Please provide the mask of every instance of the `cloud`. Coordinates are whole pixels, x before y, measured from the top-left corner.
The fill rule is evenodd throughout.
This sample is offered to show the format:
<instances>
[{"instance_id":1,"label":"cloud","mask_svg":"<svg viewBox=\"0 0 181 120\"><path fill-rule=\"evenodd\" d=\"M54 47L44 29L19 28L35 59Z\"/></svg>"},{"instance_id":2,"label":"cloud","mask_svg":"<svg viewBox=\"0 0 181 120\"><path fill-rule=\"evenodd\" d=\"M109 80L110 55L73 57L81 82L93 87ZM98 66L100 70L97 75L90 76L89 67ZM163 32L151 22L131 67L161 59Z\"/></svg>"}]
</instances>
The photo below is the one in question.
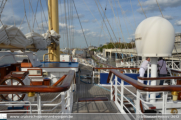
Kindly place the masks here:
<instances>
[{"instance_id":1,"label":"cloud","mask_svg":"<svg viewBox=\"0 0 181 120\"><path fill-rule=\"evenodd\" d=\"M81 33L82 35L82 30L75 30L75 33ZM89 29L83 29L83 32L86 33L90 31Z\"/></svg>"},{"instance_id":2,"label":"cloud","mask_svg":"<svg viewBox=\"0 0 181 120\"><path fill-rule=\"evenodd\" d=\"M164 18L168 20L172 20L173 18L173 17L168 15L164 15Z\"/></svg>"},{"instance_id":3,"label":"cloud","mask_svg":"<svg viewBox=\"0 0 181 120\"><path fill-rule=\"evenodd\" d=\"M88 23L90 21L88 20L83 20L80 22L84 23Z\"/></svg>"},{"instance_id":4,"label":"cloud","mask_svg":"<svg viewBox=\"0 0 181 120\"><path fill-rule=\"evenodd\" d=\"M126 11L122 10L121 13L123 14L125 14L129 11Z\"/></svg>"},{"instance_id":5,"label":"cloud","mask_svg":"<svg viewBox=\"0 0 181 120\"><path fill-rule=\"evenodd\" d=\"M181 6L181 0L157 0L162 11L166 10L164 9L167 8L172 7L170 8ZM155 11L159 11L159 10L156 0L148 0L144 2L141 2L141 4L145 12L146 11L152 12ZM140 7L137 11L141 13L142 13L142 9Z\"/></svg>"},{"instance_id":6,"label":"cloud","mask_svg":"<svg viewBox=\"0 0 181 120\"><path fill-rule=\"evenodd\" d=\"M178 26L181 26L181 20L177 21L176 22L175 24Z\"/></svg>"},{"instance_id":7,"label":"cloud","mask_svg":"<svg viewBox=\"0 0 181 120\"><path fill-rule=\"evenodd\" d=\"M66 28L66 27L70 29L74 28L74 26L65 24L66 23L59 23L59 26L62 28Z\"/></svg>"},{"instance_id":8,"label":"cloud","mask_svg":"<svg viewBox=\"0 0 181 120\"><path fill-rule=\"evenodd\" d=\"M17 27L21 30L23 30L25 28L23 27Z\"/></svg>"},{"instance_id":9,"label":"cloud","mask_svg":"<svg viewBox=\"0 0 181 120\"><path fill-rule=\"evenodd\" d=\"M15 22L16 25L20 25L22 22L22 24L26 22L24 21L26 20L22 21L24 19L17 16L15 16L9 15L11 16L3 15L1 19L3 23L3 24L10 25L14 25Z\"/></svg>"},{"instance_id":10,"label":"cloud","mask_svg":"<svg viewBox=\"0 0 181 120\"><path fill-rule=\"evenodd\" d=\"M132 40L134 38L127 38L128 40Z\"/></svg>"},{"instance_id":11,"label":"cloud","mask_svg":"<svg viewBox=\"0 0 181 120\"><path fill-rule=\"evenodd\" d=\"M83 18L85 16L82 14L78 14L78 17L76 13L75 15L74 13L73 18L78 18L79 15L79 18Z\"/></svg>"},{"instance_id":12,"label":"cloud","mask_svg":"<svg viewBox=\"0 0 181 120\"><path fill-rule=\"evenodd\" d=\"M78 14L78 15L77 17L77 14L72 15L74 16L70 16L68 17L67 15L66 19L69 20L73 18L74 19L78 19L78 17L79 15L79 18L84 18L84 15L82 14ZM65 20L65 15L64 14L60 16L59 17L63 20Z\"/></svg>"},{"instance_id":13,"label":"cloud","mask_svg":"<svg viewBox=\"0 0 181 120\"><path fill-rule=\"evenodd\" d=\"M95 32L90 32L85 35L89 35L95 37L97 36L97 33Z\"/></svg>"},{"instance_id":14,"label":"cloud","mask_svg":"<svg viewBox=\"0 0 181 120\"><path fill-rule=\"evenodd\" d=\"M97 19L93 19L95 20L92 20L92 22L97 22Z\"/></svg>"}]
</instances>

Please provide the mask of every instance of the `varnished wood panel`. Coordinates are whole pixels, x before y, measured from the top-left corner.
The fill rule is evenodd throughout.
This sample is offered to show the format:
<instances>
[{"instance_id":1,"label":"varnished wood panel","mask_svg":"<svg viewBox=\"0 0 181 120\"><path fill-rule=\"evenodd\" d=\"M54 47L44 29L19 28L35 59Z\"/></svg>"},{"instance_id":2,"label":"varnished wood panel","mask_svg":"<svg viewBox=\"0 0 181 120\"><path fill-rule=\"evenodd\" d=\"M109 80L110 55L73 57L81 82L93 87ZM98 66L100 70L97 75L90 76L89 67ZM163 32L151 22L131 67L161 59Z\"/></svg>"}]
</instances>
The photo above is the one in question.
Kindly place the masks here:
<instances>
[{"instance_id":1,"label":"varnished wood panel","mask_svg":"<svg viewBox=\"0 0 181 120\"><path fill-rule=\"evenodd\" d=\"M30 85L43 85L43 81L32 81L31 80Z\"/></svg>"}]
</instances>

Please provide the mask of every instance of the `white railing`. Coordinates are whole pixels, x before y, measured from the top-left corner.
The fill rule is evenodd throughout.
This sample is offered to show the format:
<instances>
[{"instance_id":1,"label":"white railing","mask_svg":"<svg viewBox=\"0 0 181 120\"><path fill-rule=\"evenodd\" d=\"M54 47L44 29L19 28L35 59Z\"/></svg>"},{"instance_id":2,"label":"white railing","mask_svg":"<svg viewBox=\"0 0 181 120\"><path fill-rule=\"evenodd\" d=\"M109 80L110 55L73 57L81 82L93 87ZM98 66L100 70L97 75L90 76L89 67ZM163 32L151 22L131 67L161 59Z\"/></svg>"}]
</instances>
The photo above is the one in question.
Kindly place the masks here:
<instances>
[{"instance_id":1,"label":"white railing","mask_svg":"<svg viewBox=\"0 0 181 120\"><path fill-rule=\"evenodd\" d=\"M135 103L131 102L124 94L125 89L128 90L125 86L124 83L123 79L120 84L120 82L118 82L118 77L116 76L114 80L112 80L113 78L113 74L111 77L111 86L110 95L112 102L113 100L119 110L122 114L126 114L126 111L130 114L132 118L130 119L136 119L136 116L133 114L132 113L126 106L125 104L124 106L124 102L125 100L129 103L127 104L131 104L134 109L136 109L135 113L139 114L143 114L140 109L140 100L143 100L140 98L140 94L139 90L137 90L137 94L134 93L129 90L129 91L136 99ZM120 88L121 88L121 90L117 89ZM131 118L126 118L129 119Z\"/></svg>"},{"instance_id":2,"label":"white railing","mask_svg":"<svg viewBox=\"0 0 181 120\"><path fill-rule=\"evenodd\" d=\"M111 99L116 105L121 113L123 114L127 112L130 113L130 118L133 119L139 119L137 118L137 114L145 115L144 114L141 110L140 104L142 104L144 110L148 110L153 109L157 111L157 113L161 112L163 115L166 114L170 114L172 108L179 109L181 104L181 101L173 101L171 97L170 97L167 95L171 93L171 91L165 91L151 92L147 95L148 92L146 91L142 91L138 89L136 89L136 92L130 90L129 87L134 87L132 86L128 86L124 85L125 80L121 79L121 84L118 80L118 78L116 75L113 81L113 75L114 75L113 73L110 79L111 87L110 93ZM126 104L128 104L132 105L132 109L133 107L136 114L136 115L131 112L127 106L126 108ZM162 96L158 98L156 96L158 95L162 95ZM131 100L128 96L129 93L129 96L133 96L131 98ZM154 96L156 97L153 97ZM175 104L176 103L178 104Z\"/></svg>"},{"instance_id":3,"label":"white railing","mask_svg":"<svg viewBox=\"0 0 181 120\"><path fill-rule=\"evenodd\" d=\"M0 106L9 106L7 107L15 106L13 107L20 106L25 106L29 108L30 109L24 110L25 109L21 110L0 110L0 112L7 112L5 113L14 112L20 112L20 111L32 113L36 113L41 114L43 112L50 112L54 110L58 107L61 106L61 110L57 113L71 113L73 105L73 93L75 89L75 84L72 84L70 88L67 91L59 93L54 99L53 97L51 101L42 101L41 96L41 94L40 93L36 93L37 95L37 101L32 102L30 101L2 101L0 102ZM41 108L45 106L49 107L51 107L49 106L54 107L48 110L45 110ZM58 99L62 99L61 100L59 103L55 103L53 104L54 101ZM33 107L35 106L38 108L36 109L32 109L32 107Z\"/></svg>"},{"instance_id":4,"label":"white railing","mask_svg":"<svg viewBox=\"0 0 181 120\"><path fill-rule=\"evenodd\" d=\"M94 67L97 65L96 62L95 63L93 59L89 59L77 58L79 63L87 66Z\"/></svg>"},{"instance_id":5,"label":"white railing","mask_svg":"<svg viewBox=\"0 0 181 120\"><path fill-rule=\"evenodd\" d=\"M101 55L95 54L98 58L104 61L108 61L106 60L108 59L100 56Z\"/></svg>"},{"instance_id":6,"label":"white railing","mask_svg":"<svg viewBox=\"0 0 181 120\"><path fill-rule=\"evenodd\" d=\"M105 67L101 68L94 68L92 72L92 81L94 84L94 81L97 77L98 81L98 84L100 84L100 78L101 80L100 75L102 73L109 73L109 72L111 68L109 67ZM122 68L118 69L120 68L117 69L122 73L136 73L136 75L139 71L133 68L134 69L129 68L131 69L124 68L126 69Z\"/></svg>"},{"instance_id":7,"label":"white railing","mask_svg":"<svg viewBox=\"0 0 181 120\"><path fill-rule=\"evenodd\" d=\"M173 61L166 61L167 66L172 69L174 69L181 70L181 66L180 65L181 61L175 61L171 60Z\"/></svg>"},{"instance_id":8,"label":"white railing","mask_svg":"<svg viewBox=\"0 0 181 120\"><path fill-rule=\"evenodd\" d=\"M127 68L134 67L139 67L142 61L141 60L135 61L130 61L124 62L120 60L116 60L116 67L129 67Z\"/></svg>"}]
</instances>

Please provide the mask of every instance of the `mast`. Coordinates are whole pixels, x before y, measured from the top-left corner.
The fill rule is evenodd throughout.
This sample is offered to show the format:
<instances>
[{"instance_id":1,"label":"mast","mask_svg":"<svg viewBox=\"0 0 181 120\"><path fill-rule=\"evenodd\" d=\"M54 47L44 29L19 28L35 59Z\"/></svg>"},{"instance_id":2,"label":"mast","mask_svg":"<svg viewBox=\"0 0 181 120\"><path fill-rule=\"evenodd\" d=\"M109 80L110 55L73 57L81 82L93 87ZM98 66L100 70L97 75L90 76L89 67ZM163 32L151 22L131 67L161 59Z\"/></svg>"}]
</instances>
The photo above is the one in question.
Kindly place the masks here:
<instances>
[{"instance_id":1,"label":"mast","mask_svg":"<svg viewBox=\"0 0 181 120\"><path fill-rule=\"evenodd\" d=\"M59 34L59 24L58 9L58 0L48 0L48 4L49 12L48 10L49 15L49 19L48 17L49 23L49 30L53 30ZM52 43L48 48L49 60L51 61L55 61L59 62L60 60L60 49L59 45L57 45L54 43Z\"/></svg>"}]
</instances>

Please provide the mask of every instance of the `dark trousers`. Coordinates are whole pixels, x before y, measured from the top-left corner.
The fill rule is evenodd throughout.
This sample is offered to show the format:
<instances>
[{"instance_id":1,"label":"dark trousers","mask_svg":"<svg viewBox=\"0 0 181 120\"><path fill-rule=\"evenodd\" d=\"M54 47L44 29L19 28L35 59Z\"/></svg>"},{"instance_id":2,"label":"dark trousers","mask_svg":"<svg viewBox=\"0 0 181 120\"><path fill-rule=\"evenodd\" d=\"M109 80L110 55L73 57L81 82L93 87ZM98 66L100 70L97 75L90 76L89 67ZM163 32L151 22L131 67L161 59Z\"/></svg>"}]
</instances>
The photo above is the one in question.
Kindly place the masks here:
<instances>
[{"instance_id":1,"label":"dark trousers","mask_svg":"<svg viewBox=\"0 0 181 120\"><path fill-rule=\"evenodd\" d=\"M166 74L159 74L159 77L166 77L168 75ZM163 85L164 81L165 80L160 80L160 84L158 85Z\"/></svg>"}]
</instances>

